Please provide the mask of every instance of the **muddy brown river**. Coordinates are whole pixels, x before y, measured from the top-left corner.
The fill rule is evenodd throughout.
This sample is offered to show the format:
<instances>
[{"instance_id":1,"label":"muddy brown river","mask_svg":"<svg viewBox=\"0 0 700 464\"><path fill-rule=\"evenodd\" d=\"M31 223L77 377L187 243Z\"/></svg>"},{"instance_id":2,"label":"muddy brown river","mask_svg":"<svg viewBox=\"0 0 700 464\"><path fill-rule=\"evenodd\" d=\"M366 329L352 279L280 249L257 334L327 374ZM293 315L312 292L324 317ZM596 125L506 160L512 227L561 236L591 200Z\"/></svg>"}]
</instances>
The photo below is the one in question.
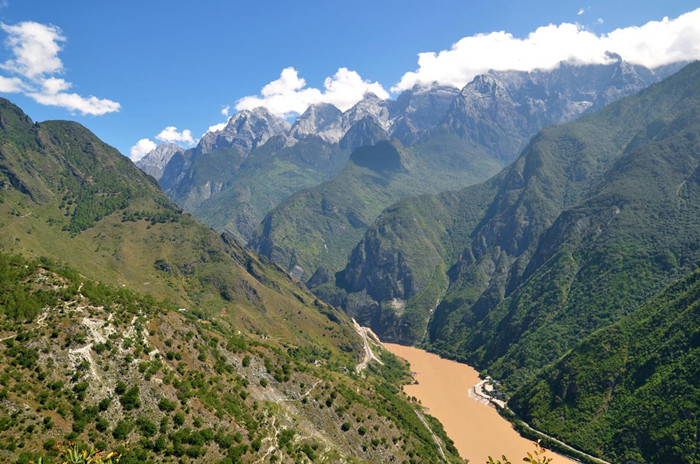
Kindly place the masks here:
<instances>
[{"instance_id":1,"label":"muddy brown river","mask_svg":"<svg viewBox=\"0 0 700 464\"><path fill-rule=\"evenodd\" d=\"M384 347L394 354L407 360L410 364L418 384L405 386L404 390L408 395L417 397L430 414L441 421L447 434L454 442L457 449L462 457L469 460L470 464L484 464L489 457L500 458L503 454L513 462L521 462L526 453L533 450L532 441L522 437L514 430L509 422L502 418L494 408L469 397L468 390L480 381L477 371L470 366L445 359L420 349L393 344L384 343ZM552 464L576 464L572 460L548 451L547 455L553 458Z\"/></svg>"}]
</instances>

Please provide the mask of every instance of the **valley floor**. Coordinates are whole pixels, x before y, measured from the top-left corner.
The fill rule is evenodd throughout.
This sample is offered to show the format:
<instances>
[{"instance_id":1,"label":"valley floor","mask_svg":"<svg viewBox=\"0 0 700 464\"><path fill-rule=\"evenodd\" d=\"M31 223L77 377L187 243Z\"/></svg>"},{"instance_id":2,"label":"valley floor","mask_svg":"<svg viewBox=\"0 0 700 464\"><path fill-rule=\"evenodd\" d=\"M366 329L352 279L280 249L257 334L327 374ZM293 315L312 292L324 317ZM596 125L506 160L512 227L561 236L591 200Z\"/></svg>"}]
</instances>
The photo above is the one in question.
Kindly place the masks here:
<instances>
[{"instance_id":1,"label":"valley floor","mask_svg":"<svg viewBox=\"0 0 700 464\"><path fill-rule=\"evenodd\" d=\"M533 449L532 441L522 437L512 428L510 423L500 416L495 408L486 405L477 399L470 397L469 390L481 381L477 371L468 365L445 359L417 348L385 343L384 347L394 354L409 361L416 383L404 387L406 394L417 398L432 416L436 417L444 426L446 433L453 441L461 456L471 463L485 463L489 456L500 458L503 454L515 463ZM576 462L566 457L549 452L553 464L572 464Z\"/></svg>"}]
</instances>

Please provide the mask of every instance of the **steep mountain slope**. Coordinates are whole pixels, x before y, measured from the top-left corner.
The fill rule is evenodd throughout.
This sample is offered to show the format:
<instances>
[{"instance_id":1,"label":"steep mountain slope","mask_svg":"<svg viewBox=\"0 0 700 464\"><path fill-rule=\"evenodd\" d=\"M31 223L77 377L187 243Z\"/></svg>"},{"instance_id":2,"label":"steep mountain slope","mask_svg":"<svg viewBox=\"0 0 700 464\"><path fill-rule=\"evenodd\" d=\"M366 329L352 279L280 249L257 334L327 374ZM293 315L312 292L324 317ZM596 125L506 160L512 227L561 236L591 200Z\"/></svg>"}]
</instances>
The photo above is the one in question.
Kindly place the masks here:
<instances>
[{"instance_id":1,"label":"steep mountain slope","mask_svg":"<svg viewBox=\"0 0 700 464\"><path fill-rule=\"evenodd\" d=\"M225 128L206 134L195 149L176 155L158 178L166 193L174 202L211 227L230 233L244 242L248 241L266 213L294 192L320 184L338 174L347 161L350 152L360 146L372 144L385 139L393 132L401 139L414 140L442 119L457 90L440 87L417 87L395 102L382 100L371 93L344 114L331 104L312 105L287 128L286 122L262 109L241 112L231 118ZM139 164L145 167L160 161L164 145L145 157Z\"/></svg>"},{"instance_id":2,"label":"steep mountain slope","mask_svg":"<svg viewBox=\"0 0 700 464\"><path fill-rule=\"evenodd\" d=\"M389 135L399 140L405 145L412 145L419 141L421 137L443 122L447 113L459 92L455 87L443 86L434 83L429 86L414 86L411 90L403 91L391 105L390 109L393 119Z\"/></svg>"},{"instance_id":3,"label":"steep mountain slope","mask_svg":"<svg viewBox=\"0 0 700 464\"><path fill-rule=\"evenodd\" d=\"M226 231L245 242L250 240L257 225L271 209L294 192L317 185L332 178L346 162L348 154L356 148L394 137L404 145L413 145L430 136L431 130L441 126L433 136L440 138L447 131L453 131L468 145L504 164L514 159L531 135L544 126L568 121L587 111L599 108L620 97L642 89L670 71L671 67L653 71L626 63L619 57L614 57L609 65L585 65L563 63L553 70L528 72L491 72L478 77L459 93L456 89L439 85L417 86L401 94L397 100L383 100L370 93L345 113L328 104L311 105L289 128L286 122L261 108L236 114L223 129L206 134L194 150L175 156L159 180L169 197L185 210L216 229ZM247 162L245 158L256 153L267 162ZM454 187L446 185L429 191L436 191ZM150 162L151 154L142 163Z\"/></svg>"},{"instance_id":4,"label":"steep mountain slope","mask_svg":"<svg viewBox=\"0 0 700 464\"><path fill-rule=\"evenodd\" d=\"M700 293L700 272L695 272L670 287L624 319L591 335L560 360L523 386L511 399L510 404L528 423L571 444L614 462L666 462L691 463L700 460L697 432L700 422L698 407L700 403Z\"/></svg>"},{"instance_id":5,"label":"steep mountain slope","mask_svg":"<svg viewBox=\"0 0 700 464\"><path fill-rule=\"evenodd\" d=\"M343 113L332 104L324 103L309 105L306 111L297 118L289 131L289 135L295 139L300 140L311 134L332 142L337 142L342 136L344 132L344 128Z\"/></svg>"},{"instance_id":6,"label":"steep mountain slope","mask_svg":"<svg viewBox=\"0 0 700 464\"><path fill-rule=\"evenodd\" d=\"M408 200L389 209L378 219L353 252L349 265L339 277L340 293L327 286L316 292L330 301L343 302L350 313L386 337L408 343L424 341L435 351L485 367L496 377L517 385L544 365L565 353L582 337L626 315L669 282L692 270L700 260L697 244L700 240L700 191L698 184L700 81L700 65L695 63L663 82L575 122L546 129L536 135L517 161L488 182L457 192Z\"/></svg>"},{"instance_id":7,"label":"steep mountain slope","mask_svg":"<svg viewBox=\"0 0 700 464\"><path fill-rule=\"evenodd\" d=\"M357 346L352 325L343 322L335 324L338 338L324 342L325 331L317 331L313 326L322 325L336 312L306 306L315 299L285 274L242 247L229 236L221 236L185 215L168 200L155 182L114 149L104 144L85 128L75 123L63 121L49 121L35 124L18 108L6 100L0 100L0 245L4 250L15 251L31 256L44 256L65 262L89 278L125 286L135 291L170 300L184 308L195 308L203 314L227 314L223 319L242 330L271 333L289 342L315 339L323 344ZM300 319L298 327L291 327L284 321L299 311L308 315L308 320ZM303 334L297 331L308 323Z\"/></svg>"},{"instance_id":8,"label":"steep mountain slope","mask_svg":"<svg viewBox=\"0 0 700 464\"><path fill-rule=\"evenodd\" d=\"M273 136L285 133L290 129L289 123L274 115L262 106L251 110L245 110L237 113L230 118L223 129L216 131L209 131L203 136L195 150L197 154L210 152L219 148L238 148L242 153L247 153L263 144Z\"/></svg>"},{"instance_id":9,"label":"steep mountain slope","mask_svg":"<svg viewBox=\"0 0 700 464\"><path fill-rule=\"evenodd\" d=\"M339 143L331 143L315 135L311 135L291 145L284 136L276 136L246 155L234 148L222 148L193 157L187 163L187 168L175 184L168 186L167 179L160 179L171 199L211 227L228 232L244 242L249 240L266 212L294 192L323 182L338 173L347 161L350 152L339 147ZM174 172L181 172L176 158L166 170L166 176L172 167Z\"/></svg>"},{"instance_id":10,"label":"steep mountain slope","mask_svg":"<svg viewBox=\"0 0 700 464\"><path fill-rule=\"evenodd\" d=\"M389 206L391 202L412 194L436 192L462 187L487 178L483 175L493 174L491 167L511 161L534 133L546 125L568 121L585 112L643 88L656 80L658 76L646 68L627 64L619 58L609 65L590 65L584 66L562 63L554 70L526 72L490 72L476 78L464 88L451 105L441 125L432 129L413 149L423 161L409 168L409 174L399 179L404 185L399 193L382 197L385 201L377 205L374 193L386 189L378 181L373 183L361 182L358 191L367 193L367 200L361 195L347 193L347 178L345 174L323 185L299 195L312 197L335 196L342 203L334 205L341 211L360 208L355 203L370 202L362 223L371 224L376 216L376 209ZM271 217L264 219L261 234L250 243L259 251L291 271L298 262L305 272L295 274L305 280L316 272L322 260L326 269L335 272L343 266L338 262L345 259L351 250L347 243L359 236L360 227L343 225L344 229L353 232L343 239L342 248L325 250L339 233L326 227L327 217L317 203L301 207L298 196L288 200L269 213ZM405 123L410 125L410 101L420 101L423 108L430 106L423 100L446 102L442 88L437 87L421 100L418 90L396 101L396 105L404 105ZM360 140L363 134L371 134L367 139L376 139L384 128L372 118L358 135L352 131L357 125L345 135ZM463 180L456 182L450 181L461 176ZM424 118L426 127L430 118ZM468 166L464 160L473 160Z\"/></svg>"},{"instance_id":11,"label":"steep mountain slope","mask_svg":"<svg viewBox=\"0 0 700 464\"><path fill-rule=\"evenodd\" d=\"M0 461L25 463L43 454L46 462L55 462L56 444L69 440L123 453L122 464L153 462L209 462L228 463L253 462L382 462L415 458L427 463L439 453L433 438L397 387L408 374L405 366L385 355L381 376L372 367L362 380L341 371L355 372L340 354L307 346L280 348L256 338L250 338L186 311L177 311L123 289L118 291L86 279L75 272L45 260L31 261L0 254L0 369ZM431 426L447 453L448 462L460 461L440 425L431 419Z\"/></svg>"},{"instance_id":12,"label":"steep mountain slope","mask_svg":"<svg viewBox=\"0 0 700 464\"><path fill-rule=\"evenodd\" d=\"M219 235L179 212L150 177L79 124L63 121L33 122L8 100L0 100L0 308L0 460L26 462L43 448L50 454L55 441L76 440L111 449L128 440L132 450L122 462L171 462L178 459L205 462L295 462L317 459L345 462L375 462L391 459L431 461L441 445L452 463L459 459L436 421L430 421L440 445L415 413L416 406L400 393L400 384L408 378L406 367L388 354L381 354L384 366L370 365L360 374L356 370L365 348L348 318L341 312L318 301L283 271L237 244L229 235ZM7 249L23 255L8 257Z\"/></svg>"},{"instance_id":13,"label":"steep mountain slope","mask_svg":"<svg viewBox=\"0 0 700 464\"><path fill-rule=\"evenodd\" d=\"M360 147L353 152L345 169L331 181L296 193L272 210L265 218L258 233L249 244L255 250L283 266L299 279L307 280L318 271L327 273L341 270L349 252L383 208L401 198L425 192L435 193L444 188L455 188L486 178L500 167L476 150L465 149L465 144L453 135L446 133L435 137L426 143L411 147L404 147L398 142L380 142L373 146Z\"/></svg>"}]
</instances>

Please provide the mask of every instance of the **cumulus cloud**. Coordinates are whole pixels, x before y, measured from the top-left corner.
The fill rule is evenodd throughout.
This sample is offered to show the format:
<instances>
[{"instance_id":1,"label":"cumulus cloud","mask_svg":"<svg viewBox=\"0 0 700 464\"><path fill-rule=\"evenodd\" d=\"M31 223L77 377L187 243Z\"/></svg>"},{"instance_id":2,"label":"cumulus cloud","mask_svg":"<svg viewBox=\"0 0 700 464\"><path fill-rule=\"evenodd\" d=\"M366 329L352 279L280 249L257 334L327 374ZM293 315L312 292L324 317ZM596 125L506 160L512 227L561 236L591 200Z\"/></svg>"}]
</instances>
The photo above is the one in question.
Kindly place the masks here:
<instances>
[{"instance_id":1,"label":"cumulus cloud","mask_svg":"<svg viewBox=\"0 0 700 464\"><path fill-rule=\"evenodd\" d=\"M139 140L135 145L133 145L130 150L130 156L133 161L137 161L156 148L157 144L147 138Z\"/></svg>"},{"instance_id":2,"label":"cumulus cloud","mask_svg":"<svg viewBox=\"0 0 700 464\"><path fill-rule=\"evenodd\" d=\"M325 78L324 85L324 90L306 86L306 81L298 75L298 71L291 66L282 70L280 78L269 83L261 89L261 96L248 96L239 100L236 106L237 110L248 110L262 106L278 116L285 117L295 113L299 114L304 112L309 105L319 103L331 103L343 111L347 110L364 97L364 95L371 92L382 98L388 98L389 95L380 83L363 80L357 72L341 67L333 76Z\"/></svg>"},{"instance_id":3,"label":"cumulus cloud","mask_svg":"<svg viewBox=\"0 0 700 464\"><path fill-rule=\"evenodd\" d=\"M540 27L523 38L518 38L504 31L479 34L463 38L453 45L451 49L438 52L427 52L418 54L418 70L407 72L391 90L395 92L410 89L416 84L428 84L436 82L461 88L478 75L490 70L521 70L528 71L538 68L551 69L561 61L570 60L582 63L608 63L611 59L607 52L617 53L627 61L649 67L654 67L684 60L700 59L700 8L673 19L664 18L659 21L651 21L642 26L621 28L606 34L598 35L577 24L565 23Z\"/></svg>"},{"instance_id":4,"label":"cumulus cloud","mask_svg":"<svg viewBox=\"0 0 700 464\"><path fill-rule=\"evenodd\" d=\"M175 143L181 146L186 147L193 146L196 142L192 135L190 130L186 129L179 132L175 126L168 126L155 136L156 139L164 143ZM133 161L137 161L142 158L150 152L157 148L158 145L153 141L148 138L144 138L139 140L136 144L131 147L130 152L130 156Z\"/></svg>"},{"instance_id":5,"label":"cumulus cloud","mask_svg":"<svg viewBox=\"0 0 700 464\"><path fill-rule=\"evenodd\" d=\"M25 84L20 79L15 77L11 78L0 76L0 92L5 93L11 93L20 92L26 88Z\"/></svg>"},{"instance_id":6,"label":"cumulus cloud","mask_svg":"<svg viewBox=\"0 0 700 464\"><path fill-rule=\"evenodd\" d=\"M221 113L222 115L227 117L229 116L230 106L231 105L226 105L223 109L222 107Z\"/></svg>"},{"instance_id":7,"label":"cumulus cloud","mask_svg":"<svg viewBox=\"0 0 700 464\"><path fill-rule=\"evenodd\" d=\"M208 128L207 132L217 132L223 130L226 126L228 122L227 120L226 122L222 122L211 126Z\"/></svg>"},{"instance_id":8,"label":"cumulus cloud","mask_svg":"<svg viewBox=\"0 0 700 464\"><path fill-rule=\"evenodd\" d=\"M577 15L581 15L584 14L585 11L584 8L580 8L578 12L577 11Z\"/></svg>"},{"instance_id":9,"label":"cumulus cloud","mask_svg":"<svg viewBox=\"0 0 700 464\"><path fill-rule=\"evenodd\" d=\"M183 143L189 145L193 145L195 142L189 129L186 129L181 132L178 132L176 126L168 126L159 133L155 138L166 143Z\"/></svg>"},{"instance_id":10,"label":"cumulus cloud","mask_svg":"<svg viewBox=\"0 0 700 464\"><path fill-rule=\"evenodd\" d=\"M62 93L48 94L32 92L26 94L37 102L44 105L62 107L72 111L77 111L85 115L101 115L118 111L121 106L118 102L106 99L102 99L92 96L86 98L74 93Z\"/></svg>"},{"instance_id":11,"label":"cumulus cloud","mask_svg":"<svg viewBox=\"0 0 700 464\"><path fill-rule=\"evenodd\" d=\"M60 43L67 41L59 27L49 26L30 21L26 21L14 25L0 24L0 28L9 35L4 42L7 47L15 57L2 64L2 68L31 79L47 74L63 71L63 64L57 54L62 48Z\"/></svg>"},{"instance_id":12,"label":"cumulus cloud","mask_svg":"<svg viewBox=\"0 0 700 464\"><path fill-rule=\"evenodd\" d=\"M119 111L121 105L117 102L92 96L84 97L76 93L65 92L73 85L64 79L53 76L64 71L64 66L58 55L66 39L59 27L30 21L26 21L12 25L0 23L0 29L7 34L4 44L14 57L0 64L0 69L15 75L11 77L0 76L0 92L21 92L41 104L62 107L72 111L77 111L83 114L98 115Z\"/></svg>"}]
</instances>

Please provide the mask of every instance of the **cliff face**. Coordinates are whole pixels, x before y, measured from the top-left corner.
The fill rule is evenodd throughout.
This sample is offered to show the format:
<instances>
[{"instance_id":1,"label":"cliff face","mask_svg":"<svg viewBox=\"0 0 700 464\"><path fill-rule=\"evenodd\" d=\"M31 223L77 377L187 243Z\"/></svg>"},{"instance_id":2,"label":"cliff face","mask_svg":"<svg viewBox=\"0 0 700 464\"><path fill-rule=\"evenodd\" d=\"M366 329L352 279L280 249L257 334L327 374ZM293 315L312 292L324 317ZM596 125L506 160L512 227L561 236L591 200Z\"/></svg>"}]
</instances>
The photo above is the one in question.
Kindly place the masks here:
<instances>
[{"instance_id":1,"label":"cliff face","mask_svg":"<svg viewBox=\"0 0 700 464\"><path fill-rule=\"evenodd\" d=\"M563 62L556 68L546 71L538 70L530 72L510 71L491 71L477 77L461 90L447 114L444 122L461 136L486 146L493 155L505 161L513 160L535 132L549 125L566 123L585 113L597 110L623 97L637 92L668 75L669 69L660 69L656 73L646 67L628 64L619 57L615 57L616 61L607 65L579 65Z\"/></svg>"},{"instance_id":2,"label":"cliff face","mask_svg":"<svg viewBox=\"0 0 700 464\"><path fill-rule=\"evenodd\" d=\"M184 149L174 143L159 144L155 149L139 160L135 162L136 166L148 174L159 180L162 176L167 165L174 155L184 153Z\"/></svg>"}]
</instances>

